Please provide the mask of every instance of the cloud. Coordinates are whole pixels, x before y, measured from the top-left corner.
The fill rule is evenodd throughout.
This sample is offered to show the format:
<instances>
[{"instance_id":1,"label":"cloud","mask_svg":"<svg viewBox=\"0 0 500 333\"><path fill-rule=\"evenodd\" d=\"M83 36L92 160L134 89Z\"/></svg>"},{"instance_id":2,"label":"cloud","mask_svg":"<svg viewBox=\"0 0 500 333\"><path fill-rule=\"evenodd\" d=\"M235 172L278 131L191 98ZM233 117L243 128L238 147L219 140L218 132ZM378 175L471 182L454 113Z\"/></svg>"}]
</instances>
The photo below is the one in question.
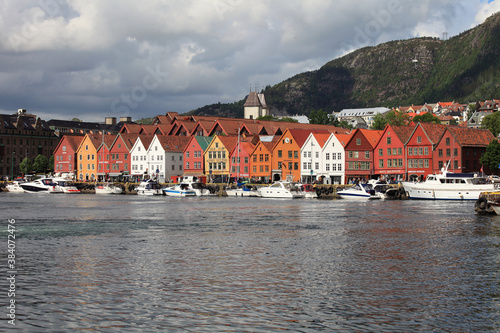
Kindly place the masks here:
<instances>
[{"instance_id":1,"label":"cloud","mask_svg":"<svg viewBox=\"0 0 500 333\"><path fill-rule=\"evenodd\" d=\"M152 0L145 2L126 0L20 0L0 2L0 110L10 113L22 107L37 114L69 119L76 115L86 120L101 120L106 116L131 115L134 119L149 117L169 111L185 112L211 103L236 101L244 97L251 87L273 85L301 72L317 69L326 62L362 46L374 45L391 40L423 36L440 36L445 30L450 37L480 23L499 8L499 1L463 0L423 0L417 3L409 0L364 0L361 6L346 0L331 2L320 0L284 0L247 2L242 0Z\"/></svg>"}]
</instances>

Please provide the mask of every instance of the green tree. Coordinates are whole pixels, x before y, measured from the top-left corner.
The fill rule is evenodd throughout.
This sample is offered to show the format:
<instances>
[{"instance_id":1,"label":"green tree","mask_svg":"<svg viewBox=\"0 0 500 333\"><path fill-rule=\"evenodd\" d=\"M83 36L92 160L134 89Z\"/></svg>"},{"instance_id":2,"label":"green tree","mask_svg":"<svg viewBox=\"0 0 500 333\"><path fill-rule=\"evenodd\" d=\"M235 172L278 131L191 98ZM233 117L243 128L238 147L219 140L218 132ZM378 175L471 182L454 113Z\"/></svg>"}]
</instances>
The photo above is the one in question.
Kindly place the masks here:
<instances>
[{"instance_id":1,"label":"green tree","mask_svg":"<svg viewBox=\"0 0 500 333\"><path fill-rule=\"evenodd\" d=\"M498 136L500 132L500 112L495 112L490 115L485 116L482 121L481 126L482 128L489 129L495 137L499 137Z\"/></svg>"},{"instance_id":2,"label":"green tree","mask_svg":"<svg viewBox=\"0 0 500 333\"><path fill-rule=\"evenodd\" d=\"M486 152L481 156L480 161L481 164L487 166L492 172L496 172L499 168L500 160L500 143L496 140L492 140L490 144L486 147Z\"/></svg>"},{"instance_id":3,"label":"green tree","mask_svg":"<svg viewBox=\"0 0 500 333\"><path fill-rule=\"evenodd\" d=\"M54 170L54 155L51 155L51 156L49 160L48 165L47 167L48 171L53 172Z\"/></svg>"},{"instance_id":4,"label":"green tree","mask_svg":"<svg viewBox=\"0 0 500 333\"><path fill-rule=\"evenodd\" d=\"M384 113L380 113L374 116L374 122L372 125L372 129L379 130L383 130L387 124L397 126L403 126L409 124L409 116L400 112L393 110Z\"/></svg>"},{"instance_id":5,"label":"green tree","mask_svg":"<svg viewBox=\"0 0 500 333\"><path fill-rule=\"evenodd\" d=\"M30 173L33 169L33 167L32 163L30 159L26 157L21 163L20 162L19 168L21 172L21 173L26 174Z\"/></svg>"},{"instance_id":6,"label":"green tree","mask_svg":"<svg viewBox=\"0 0 500 333\"><path fill-rule=\"evenodd\" d=\"M332 125L332 117L330 117L328 113L327 113L321 109L317 110L312 110L309 114L308 119L310 124L315 124Z\"/></svg>"},{"instance_id":7,"label":"green tree","mask_svg":"<svg viewBox=\"0 0 500 333\"><path fill-rule=\"evenodd\" d=\"M424 114L415 116L412 120L415 123L422 122L426 122L440 124L441 122L438 117L430 113L426 113Z\"/></svg>"},{"instance_id":8,"label":"green tree","mask_svg":"<svg viewBox=\"0 0 500 333\"><path fill-rule=\"evenodd\" d=\"M78 118L74 117L74 119L73 117L71 121L79 122L83 122Z\"/></svg>"},{"instance_id":9,"label":"green tree","mask_svg":"<svg viewBox=\"0 0 500 333\"><path fill-rule=\"evenodd\" d=\"M283 117L281 118L277 121L286 122L298 123L298 120L293 118L287 117Z\"/></svg>"},{"instance_id":10,"label":"green tree","mask_svg":"<svg viewBox=\"0 0 500 333\"><path fill-rule=\"evenodd\" d=\"M38 155L35 159L35 160L33 164L33 168L36 173L46 173L48 165L48 160L45 156L41 155Z\"/></svg>"}]
</instances>

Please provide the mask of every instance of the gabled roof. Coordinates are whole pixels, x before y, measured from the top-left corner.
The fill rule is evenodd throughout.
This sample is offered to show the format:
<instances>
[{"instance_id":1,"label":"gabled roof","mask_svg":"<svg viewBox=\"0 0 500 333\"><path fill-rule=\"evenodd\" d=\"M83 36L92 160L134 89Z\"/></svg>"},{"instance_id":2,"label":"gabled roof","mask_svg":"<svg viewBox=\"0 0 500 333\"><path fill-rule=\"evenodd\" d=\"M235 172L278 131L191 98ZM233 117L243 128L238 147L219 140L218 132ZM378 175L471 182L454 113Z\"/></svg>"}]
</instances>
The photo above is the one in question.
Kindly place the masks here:
<instances>
[{"instance_id":1,"label":"gabled roof","mask_svg":"<svg viewBox=\"0 0 500 333\"><path fill-rule=\"evenodd\" d=\"M320 134L329 134L331 133L325 130L305 130L293 129L289 129L290 134L292 135L299 147L302 147L307 139L311 133Z\"/></svg>"},{"instance_id":2,"label":"gabled roof","mask_svg":"<svg viewBox=\"0 0 500 333\"><path fill-rule=\"evenodd\" d=\"M236 136L229 136L219 135L221 136L217 136L222 143L229 152L231 152L234 148L238 141L238 137Z\"/></svg>"},{"instance_id":3,"label":"gabled roof","mask_svg":"<svg viewBox=\"0 0 500 333\"><path fill-rule=\"evenodd\" d=\"M130 151L133 147L136 141L139 136L139 134L133 133L119 133L116 137L115 142L112 144L114 145L118 139L120 137L124 143L128 151L130 152Z\"/></svg>"},{"instance_id":4,"label":"gabled roof","mask_svg":"<svg viewBox=\"0 0 500 333\"><path fill-rule=\"evenodd\" d=\"M171 136L155 135L158 140L161 146L165 151L174 152L183 152L191 138L192 137L184 136Z\"/></svg>"},{"instance_id":5,"label":"gabled roof","mask_svg":"<svg viewBox=\"0 0 500 333\"><path fill-rule=\"evenodd\" d=\"M213 138L214 137L200 136L195 136L195 138L199 145L202 149L205 152L208 147Z\"/></svg>"},{"instance_id":6,"label":"gabled roof","mask_svg":"<svg viewBox=\"0 0 500 333\"><path fill-rule=\"evenodd\" d=\"M419 125L422 129L423 129L426 135L430 142L434 145L439 143L439 141L447 127L446 125L437 124L424 122L425 123L418 123L414 130L413 134Z\"/></svg>"},{"instance_id":7,"label":"gabled roof","mask_svg":"<svg viewBox=\"0 0 500 333\"><path fill-rule=\"evenodd\" d=\"M412 126L408 125L404 126L388 125L388 128L392 129L394 133L403 144L406 144L410 138L414 130L415 126ZM388 130L387 127L386 130Z\"/></svg>"},{"instance_id":8,"label":"gabled roof","mask_svg":"<svg viewBox=\"0 0 500 333\"><path fill-rule=\"evenodd\" d=\"M121 127L120 133L140 133L141 129L142 129L142 125L138 124L126 123Z\"/></svg>"},{"instance_id":9,"label":"gabled roof","mask_svg":"<svg viewBox=\"0 0 500 333\"><path fill-rule=\"evenodd\" d=\"M341 143L344 148L350 140L352 136L352 134L344 134L334 133L334 134L339 142Z\"/></svg>"},{"instance_id":10,"label":"gabled roof","mask_svg":"<svg viewBox=\"0 0 500 333\"><path fill-rule=\"evenodd\" d=\"M146 150L148 150L151 143L154 137L154 135L148 134L140 134L142 135L138 135L138 138Z\"/></svg>"},{"instance_id":11,"label":"gabled roof","mask_svg":"<svg viewBox=\"0 0 500 333\"><path fill-rule=\"evenodd\" d=\"M64 142L69 145L71 149L75 152L77 151L77 150L84 138L84 135L64 135L59 141L58 145L56 147L53 152L55 153Z\"/></svg>"},{"instance_id":12,"label":"gabled roof","mask_svg":"<svg viewBox=\"0 0 500 333\"><path fill-rule=\"evenodd\" d=\"M455 126L450 126L446 128L451 134L459 145L463 147L486 147L491 141L495 139L494 135L487 129L479 129L467 128Z\"/></svg>"},{"instance_id":13,"label":"gabled roof","mask_svg":"<svg viewBox=\"0 0 500 333\"><path fill-rule=\"evenodd\" d=\"M375 148L379 141L383 133L383 131L381 130L375 130L361 129L357 129L364 135L368 142L372 147L373 148Z\"/></svg>"},{"instance_id":14,"label":"gabled roof","mask_svg":"<svg viewBox=\"0 0 500 333\"><path fill-rule=\"evenodd\" d=\"M330 137L331 135L331 133L316 133L312 132L312 136L313 135L320 146L322 149Z\"/></svg>"}]
</instances>

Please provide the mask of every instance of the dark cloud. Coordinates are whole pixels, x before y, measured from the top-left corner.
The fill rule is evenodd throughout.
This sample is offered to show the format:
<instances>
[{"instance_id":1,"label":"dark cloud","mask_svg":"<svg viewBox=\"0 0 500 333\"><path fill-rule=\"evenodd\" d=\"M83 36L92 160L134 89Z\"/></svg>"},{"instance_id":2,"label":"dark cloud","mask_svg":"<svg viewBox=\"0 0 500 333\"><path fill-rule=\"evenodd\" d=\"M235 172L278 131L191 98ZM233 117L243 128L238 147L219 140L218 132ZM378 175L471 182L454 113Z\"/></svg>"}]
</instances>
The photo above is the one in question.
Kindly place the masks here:
<instances>
[{"instance_id":1,"label":"dark cloud","mask_svg":"<svg viewBox=\"0 0 500 333\"><path fill-rule=\"evenodd\" d=\"M417 3L409 0L366 0L359 3L344 0L333 2L318 0L295 1L283 0L246 2L242 0L186 1L76 0L67 2L62 0L26 0L14 2L5 1L0 4L0 109L3 113L25 108L46 118L70 118L77 116L86 120L102 120L104 116L131 116L136 119L170 111L185 112L211 103L236 101L244 97L251 88L273 85L300 72L317 69L326 62L354 49L387 41L427 35L436 36L447 30L449 38L479 23L498 9L497 3L478 0L423 0Z\"/></svg>"}]
</instances>

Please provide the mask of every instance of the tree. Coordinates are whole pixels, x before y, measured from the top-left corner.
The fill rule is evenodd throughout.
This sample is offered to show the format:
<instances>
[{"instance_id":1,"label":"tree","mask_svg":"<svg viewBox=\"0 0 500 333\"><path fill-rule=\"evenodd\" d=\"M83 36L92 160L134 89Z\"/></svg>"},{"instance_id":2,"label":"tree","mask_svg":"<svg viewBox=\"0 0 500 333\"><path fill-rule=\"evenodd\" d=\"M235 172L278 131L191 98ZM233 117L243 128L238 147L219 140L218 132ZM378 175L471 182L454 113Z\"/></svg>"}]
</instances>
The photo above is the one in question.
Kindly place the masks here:
<instances>
[{"instance_id":1,"label":"tree","mask_svg":"<svg viewBox=\"0 0 500 333\"><path fill-rule=\"evenodd\" d=\"M408 115L395 110L392 110L385 113L380 113L375 115L373 124L372 125L372 129L379 130L383 130L387 124L395 126L401 126L408 125L409 121L409 117Z\"/></svg>"},{"instance_id":2,"label":"tree","mask_svg":"<svg viewBox=\"0 0 500 333\"><path fill-rule=\"evenodd\" d=\"M33 164L33 168L36 173L46 173L48 164L48 160L45 156L41 155L38 155L35 159L35 160Z\"/></svg>"},{"instance_id":3,"label":"tree","mask_svg":"<svg viewBox=\"0 0 500 333\"><path fill-rule=\"evenodd\" d=\"M438 117L430 113L423 113L425 114L415 116L412 120L415 123L421 122L425 122L432 123L441 124L441 122Z\"/></svg>"},{"instance_id":4,"label":"tree","mask_svg":"<svg viewBox=\"0 0 500 333\"><path fill-rule=\"evenodd\" d=\"M332 117L330 117L328 113L327 113L321 109L317 110L312 110L309 115L308 118L310 124L315 124L332 125L333 122Z\"/></svg>"},{"instance_id":5,"label":"tree","mask_svg":"<svg viewBox=\"0 0 500 333\"><path fill-rule=\"evenodd\" d=\"M485 116L482 121L481 126L482 128L489 129L495 137L499 137L498 136L500 132L500 112L495 112L490 115Z\"/></svg>"},{"instance_id":6,"label":"tree","mask_svg":"<svg viewBox=\"0 0 500 333\"><path fill-rule=\"evenodd\" d=\"M21 163L20 162L19 168L21 172L21 173L26 174L30 173L33 169L33 167L32 163L30 159L26 157Z\"/></svg>"},{"instance_id":7,"label":"tree","mask_svg":"<svg viewBox=\"0 0 500 333\"><path fill-rule=\"evenodd\" d=\"M74 117L74 119L73 117L71 121L78 122L83 122L78 118Z\"/></svg>"},{"instance_id":8,"label":"tree","mask_svg":"<svg viewBox=\"0 0 500 333\"><path fill-rule=\"evenodd\" d=\"M500 143L495 139L487 146L486 151L481 157L479 161L483 165L487 166L492 172L496 172L499 168L500 160Z\"/></svg>"},{"instance_id":9,"label":"tree","mask_svg":"<svg viewBox=\"0 0 500 333\"><path fill-rule=\"evenodd\" d=\"M48 165L47 167L48 171L53 172L54 170L54 155L51 155L51 156L49 160Z\"/></svg>"}]
</instances>

